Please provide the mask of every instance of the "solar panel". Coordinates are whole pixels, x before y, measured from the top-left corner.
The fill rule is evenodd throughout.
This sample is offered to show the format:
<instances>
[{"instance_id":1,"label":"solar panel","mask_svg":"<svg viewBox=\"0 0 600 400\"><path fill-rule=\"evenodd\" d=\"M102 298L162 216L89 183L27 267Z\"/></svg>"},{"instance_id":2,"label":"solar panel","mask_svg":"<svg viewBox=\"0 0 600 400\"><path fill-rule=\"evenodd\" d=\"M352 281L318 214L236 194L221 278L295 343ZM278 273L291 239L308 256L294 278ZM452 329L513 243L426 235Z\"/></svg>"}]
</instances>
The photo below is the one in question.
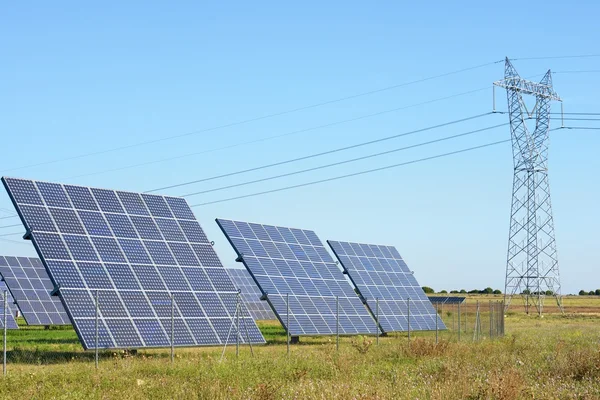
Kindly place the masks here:
<instances>
[{"instance_id":1,"label":"solar panel","mask_svg":"<svg viewBox=\"0 0 600 400\"><path fill-rule=\"evenodd\" d=\"M293 336L308 335L334 335L338 326L337 319L336 295L339 299L339 334L377 333L374 321L317 236L313 231L219 219L216 220L242 261L267 299L280 322ZM288 314L285 295L289 295L289 328L286 323Z\"/></svg>"},{"instance_id":2,"label":"solar panel","mask_svg":"<svg viewBox=\"0 0 600 400\"><path fill-rule=\"evenodd\" d=\"M69 325L70 321L59 298L50 294L54 287L41 261L37 258L0 256L0 273L26 323L30 325Z\"/></svg>"},{"instance_id":3,"label":"solar panel","mask_svg":"<svg viewBox=\"0 0 600 400\"><path fill-rule=\"evenodd\" d=\"M379 319L381 327L385 332L402 331L408 330L408 303L410 298L410 330L435 330L437 317L439 329L446 329L443 323L437 315L431 303L394 246L390 246L332 241L327 241L346 272L366 302L373 315L377 314L377 302L379 309Z\"/></svg>"},{"instance_id":4,"label":"solar panel","mask_svg":"<svg viewBox=\"0 0 600 400\"><path fill-rule=\"evenodd\" d=\"M466 297L448 296L429 296L429 299L432 304L456 304L463 303L466 299Z\"/></svg>"},{"instance_id":5,"label":"solar panel","mask_svg":"<svg viewBox=\"0 0 600 400\"><path fill-rule=\"evenodd\" d=\"M241 290L241 295L245 305L252 316L256 320L271 320L276 319L275 315L267 302L261 299L262 293L247 270L238 268L228 268L227 271L235 286Z\"/></svg>"},{"instance_id":6,"label":"solar panel","mask_svg":"<svg viewBox=\"0 0 600 400\"><path fill-rule=\"evenodd\" d=\"M7 320L7 329L18 329L18 325L15 318L15 311L13 306L14 304L14 300L10 294L6 285L4 282L0 282L0 328L4 329L4 296L5 290L7 295Z\"/></svg>"},{"instance_id":7,"label":"solar panel","mask_svg":"<svg viewBox=\"0 0 600 400\"><path fill-rule=\"evenodd\" d=\"M3 182L54 285L84 348L95 348L96 294L99 307L99 348L167 347L171 345L171 316L174 318L174 346L219 345L225 343L234 322L238 293L185 199L2 177ZM247 310L240 317L244 343L248 335L252 343L264 343L264 338ZM174 302L174 314L171 310L171 295ZM244 324L249 334L244 333Z\"/></svg>"}]
</instances>

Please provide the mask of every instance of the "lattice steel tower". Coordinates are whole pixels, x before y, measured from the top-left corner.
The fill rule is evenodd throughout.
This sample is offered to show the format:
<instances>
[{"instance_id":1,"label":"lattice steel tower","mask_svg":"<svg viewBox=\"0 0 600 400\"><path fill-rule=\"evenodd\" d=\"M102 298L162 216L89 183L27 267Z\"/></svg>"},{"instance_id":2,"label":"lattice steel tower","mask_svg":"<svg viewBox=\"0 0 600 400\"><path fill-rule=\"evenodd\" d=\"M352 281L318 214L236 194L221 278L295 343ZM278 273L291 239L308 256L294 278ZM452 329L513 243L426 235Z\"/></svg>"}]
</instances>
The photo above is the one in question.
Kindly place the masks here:
<instances>
[{"instance_id":1,"label":"lattice steel tower","mask_svg":"<svg viewBox=\"0 0 600 400\"><path fill-rule=\"evenodd\" d=\"M505 288L505 304L508 309L513 296L522 294L526 312L533 306L538 314L542 314L545 296L550 293L555 296L561 311L562 307L560 289L559 268L555 238L548 175L548 153L550 110L550 102L554 100L561 101L552 86L551 70L547 72L539 83L529 81L520 77L508 58L505 60L505 78L493 84L505 88L507 93L514 167L514 174ZM522 95L535 96L535 104L530 112ZM535 119L535 126L532 132L528 127L526 120Z\"/></svg>"}]
</instances>

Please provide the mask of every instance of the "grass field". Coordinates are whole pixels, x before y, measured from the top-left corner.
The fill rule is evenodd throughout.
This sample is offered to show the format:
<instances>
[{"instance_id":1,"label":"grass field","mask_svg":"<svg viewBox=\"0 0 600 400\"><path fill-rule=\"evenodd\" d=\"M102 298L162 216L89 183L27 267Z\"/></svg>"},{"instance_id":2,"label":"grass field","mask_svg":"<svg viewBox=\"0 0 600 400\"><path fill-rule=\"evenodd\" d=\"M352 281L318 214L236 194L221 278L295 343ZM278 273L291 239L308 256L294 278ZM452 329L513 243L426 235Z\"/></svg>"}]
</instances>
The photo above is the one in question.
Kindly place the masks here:
<instances>
[{"instance_id":1,"label":"grass field","mask_svg":"<svg viewBox=\"0 0 600 400\"><path fill-rule=\"evenodd\" d=\"M334 338L302 338L301 343L292 346L290 358L286 355L285 333L276 322L259 323L269 344L254 348L255 354L252 358L248 347L242 347L240 357L236 359L234 346L228 349L224 360L220 363L221 348L177 349L174 365L170 363L169 350L141 350L133 356L119 352L102 352L98 371L94 366L93 353L83 352L75 334L70 328L46 330L26 327L8 334L8 374L0 384L0 397L9 399L60 398L170 399L175 398L220 399L514 399L523 398L546 399L600 399L600 297L566 297L565 302L567 314L551 313L541 318L525 315L517 306L506 315L506 337L492 340L486 337L486 313L482 315L484 340L472 342L473 314L467 316L468 332L463 332L458 343L456 328L440 333L440 343L435 344L434 334L430 332L412 335L410 345L405 334L381 338L378 346L372 337L342 338L338 353ZM472 314L477 299L485 303L494 297L471 296L466 307ZM443 312L445 321L451 329L456 310L446 307Z\"/></svg>"}]
</instances>

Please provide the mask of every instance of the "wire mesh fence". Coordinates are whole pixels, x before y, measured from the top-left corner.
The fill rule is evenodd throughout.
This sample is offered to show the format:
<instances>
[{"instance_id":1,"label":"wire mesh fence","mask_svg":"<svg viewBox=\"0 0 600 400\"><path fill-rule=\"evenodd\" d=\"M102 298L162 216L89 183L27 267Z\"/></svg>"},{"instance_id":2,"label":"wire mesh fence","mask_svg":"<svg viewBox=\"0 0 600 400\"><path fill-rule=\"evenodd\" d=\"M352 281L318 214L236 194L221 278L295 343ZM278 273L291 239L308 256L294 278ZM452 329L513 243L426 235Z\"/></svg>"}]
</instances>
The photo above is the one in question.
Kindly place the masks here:
<instances>
[{"instance_id":1,"label":"wire mesh fence","mask_svg":"<svg viewBox=\"0 0 600 400\"><path fill-rule=\"evenodd\" d=\"M10 315L9 296L3 292L1 303L4 307L0 316L2 324L3 358L3 374L20 371L31 365L47 365L69 363L85 363L101 369L107 360L126 359L138 356L136 349L112 348L105 347L101 338L102 310L109 310L109 304L102 304L103 299L101 295L96 295L96 305L93 316L94 342L87 345L88 351L84 350L79 337L72 326L28 326L23 318L17 316L18 329L12 329L8 322ZM468 303L451 305L433 305L446 329L436 322L435 331L416 331L411 322L413 307L407 306L408 329L403 332L383 334L379 331L369 340L373 345L388 344L392 341L406 341L408 345L417 338L435 341L450 341L473 342L495 339L504 336L504 304L500 301L481 301L470 299ZM212 352L223 361L225 353L232 357L240 354L241 346L246 346L245 351L246 355L254 356L255 350L245 325L249 313L239 295L235 299L235 314L226 316L225 339L218 344L212 346ZM161 317L161 325L156 326L168 337L168 345L155 348L139 348L142 357L150 357L164 360L165 364L176 363L177 353L188 354L195 350L177 341L178 331L178 320L183 316L176 311L184 308L186 304L178 304L177 297L171 296L169 304L164 307L169 310L169 315ZM289 350L294 343L290 334L282 327L277 327L277 337L272 336L267 339L275 344L280 343L282 355L287 353L288 358L293 353ZM356 346L357 337L340 339L340 331L336 330L333 338L320 338L333 344L334 351L339 351L342 346ZM373 319L374 326L378 326L378 306ZM272 322L268 327L263 326L263 331L271 329Z\"/></svg>"}]
</instances>

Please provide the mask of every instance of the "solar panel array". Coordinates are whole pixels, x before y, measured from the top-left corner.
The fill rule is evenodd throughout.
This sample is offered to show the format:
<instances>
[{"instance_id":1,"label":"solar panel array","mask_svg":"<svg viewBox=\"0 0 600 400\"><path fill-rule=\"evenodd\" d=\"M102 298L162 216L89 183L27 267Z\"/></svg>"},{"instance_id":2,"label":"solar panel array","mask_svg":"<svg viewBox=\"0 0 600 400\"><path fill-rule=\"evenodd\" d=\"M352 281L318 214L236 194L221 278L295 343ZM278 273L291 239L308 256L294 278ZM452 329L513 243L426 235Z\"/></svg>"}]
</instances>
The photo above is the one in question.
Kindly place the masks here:
<instances>
[{"instance_id":1,"label":"solar panel array","mask_svg":"<svg viewBox=\"0 0 600 400\"><path fill-rule=\"evenodd\" d=\"M327 335L336 333L336 296L339 296L339 333L345 334L375 333L376 329L374 321L317 236L313 231L219 219L217 222L264 294L268 295L268 300L281 323L293 336L306 335ZM286 324L288 313L285 295L289 295L289 328Z\"/></svg>"},{"instance_id":2,"label":"solar panel array","mask_svg":"<svg viewBox=\"0 0 600 400\"><path fill-rule=\"evenodd\" d=\"M241 295L244 303L249 312L255 320L271 320L276 319L275 315L267 301L261 300L262 293L247 270L238 268L228 268L227 271L233 282L236 287L241 290Z\"/></svg>"},{"instance_id":3,"label":"solar panel array","mask_svg":"<svg viewBox=\"0 0 600 400\"><path fill-rule=\"evenodd\" d=\"M7 329L18 329L18 325L15 318L14 300L10 294L6 285L5 282L0 282L0 328L4 329L4 296L5 290L7 295L7 306L6 310L7 324Z\"/></svg>"},{"instance_id":4,"label":"solar panel array","mask_svg":"<svg viewBox=\"0 0 600 400\"><path fill-rule=\"evenodd\" d=\"M96 293L99 300L99 348L167 347L171 345L171 295L174 302L174 346L194 346L224 344L234 321L238 293L186 201L178 198L10 178L1 178L52 281L58 288L58 293L85 349L95 348ZM247 312L242 315L240 324L246 324L252 343L264 343L264 339L251 316Z\"/></svg>"},{"instance_id":5,"label":"solar panel array","mask_svg":"<svg viewBox=\"0 0 600 400\"><path fill-rule=\"evenodd\" d=\"M464 302L466 298L465 297L449 296L429 296L429 299L432 304L459 304Z\"/></svg>"},{"instance_id":6,"label":"solar panel array","mask_svg":"<svg viewBox=\"0 0 600 400\"><path fill-rule=\"evenodd\" d=\"M0 256L0 273L10 292L20 312L28 325L69 325L70 321L59 298L50 295L54 287L41 261L37 258Z\"/></svg>"},{"instance_id":7,"label":"solar panel array","mask_svg":"<svg viewBox=\"0 0 600 400\"><path fill-rule=\"evenodd\" d=\"M366 302L374 316L377 314L377 299L379 310L379 321L382 328L385 332L404 331L408 330L408 299L410 299L410 330L435 330L437 314L431 303L398 252L395 247L335 241L327 241L348 275ZM438 326L444 330L443 322L438 318Z\"/></svg>"}]
</instances>

